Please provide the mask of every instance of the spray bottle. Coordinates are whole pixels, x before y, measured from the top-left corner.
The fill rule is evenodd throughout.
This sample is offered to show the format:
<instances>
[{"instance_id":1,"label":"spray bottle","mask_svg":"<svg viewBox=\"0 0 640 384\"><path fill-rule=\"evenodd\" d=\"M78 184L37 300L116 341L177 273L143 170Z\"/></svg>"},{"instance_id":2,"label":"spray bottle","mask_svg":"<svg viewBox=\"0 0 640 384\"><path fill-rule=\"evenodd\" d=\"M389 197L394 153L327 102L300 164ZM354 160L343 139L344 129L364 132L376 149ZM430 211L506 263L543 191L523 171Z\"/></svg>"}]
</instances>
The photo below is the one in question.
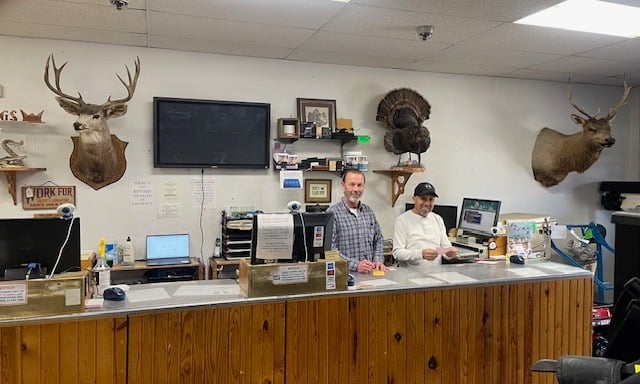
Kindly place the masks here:
<instances>
[{"instance_id":1,"label":"spray bottle","mask_svg":"<svg viewBox=\"0 0 640 384\"><path fill-rule=\"evenodd\" d=\"M101 238L99 243L98 250L98 257L96 265L93 269L94 277L96 288L96 293L95 291L97 297L102 297L104 290L111 284L110 279L110 268L106 262L105 251L105 242L104 238Z\"/></svg>"}]
</instances>

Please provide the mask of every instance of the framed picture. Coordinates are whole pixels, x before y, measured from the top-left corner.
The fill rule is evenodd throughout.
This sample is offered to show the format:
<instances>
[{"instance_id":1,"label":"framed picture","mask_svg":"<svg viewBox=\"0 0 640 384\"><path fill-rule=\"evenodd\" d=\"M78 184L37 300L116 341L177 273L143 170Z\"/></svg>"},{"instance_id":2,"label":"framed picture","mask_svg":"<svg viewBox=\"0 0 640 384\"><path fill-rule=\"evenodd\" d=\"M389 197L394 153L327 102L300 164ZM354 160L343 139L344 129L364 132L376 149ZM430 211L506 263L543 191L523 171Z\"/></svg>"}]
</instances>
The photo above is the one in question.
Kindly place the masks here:
<instances>
[{"instance_id":1,"label":"framed picture","mask_svg":"<svg viewBox=\"0 0 640 384\"><path fill-rule=\"evenodd\" d=\"M332 181L329 179L305 179L305 203L330 203L331 201Z\"/></svg>"},{"instance_id":2,"label":"framed picture","mask_svg":"<svg viewBox=\"0 0 640 384\"><path fill-rule=\"evenodd\" d=\"M334 132L336 127L336 100L314 99L309 99L297 98L297 115L300 122L314 122L317 128L329 128L330 132Z\"/></svg>"}]
</instances>

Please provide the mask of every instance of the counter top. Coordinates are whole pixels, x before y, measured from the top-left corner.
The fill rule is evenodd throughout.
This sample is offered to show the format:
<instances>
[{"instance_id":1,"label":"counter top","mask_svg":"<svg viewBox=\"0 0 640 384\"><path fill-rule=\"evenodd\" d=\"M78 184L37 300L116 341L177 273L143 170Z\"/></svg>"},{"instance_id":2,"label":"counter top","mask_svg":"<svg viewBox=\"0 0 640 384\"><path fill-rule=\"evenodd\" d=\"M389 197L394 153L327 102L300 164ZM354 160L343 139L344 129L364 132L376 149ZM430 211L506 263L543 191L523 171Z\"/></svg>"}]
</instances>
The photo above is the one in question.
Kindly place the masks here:
<instances>
[{"instance_id":1,"label":"counter top","mask_svg":"<svg viewBox=\"0 0 640 384\"><path fill-rule=\"evenodd\" d=\"M592 272L565 264L540 260L528 260L525 265L507 264L503 261L482 262L471 264L462 264L399 268L394 268L386 272L385 276L377 277L367 274L354 273L356 284L347 291L341 291L254 298L245 298L235 280L206 280L135 285L129 286L126 300L118 302L104 300L102 308L88 309L82 313L4 320L0 321L0 326L34 323L53 322L64 320L82 320L93 317L106 317L125 316L160 311L167 311L201 307L220 306L306 299L334 295L346 295L450 288L458 286L491 285L551 279L559 279L592 276Z\"/></svg>"}]
</instances>

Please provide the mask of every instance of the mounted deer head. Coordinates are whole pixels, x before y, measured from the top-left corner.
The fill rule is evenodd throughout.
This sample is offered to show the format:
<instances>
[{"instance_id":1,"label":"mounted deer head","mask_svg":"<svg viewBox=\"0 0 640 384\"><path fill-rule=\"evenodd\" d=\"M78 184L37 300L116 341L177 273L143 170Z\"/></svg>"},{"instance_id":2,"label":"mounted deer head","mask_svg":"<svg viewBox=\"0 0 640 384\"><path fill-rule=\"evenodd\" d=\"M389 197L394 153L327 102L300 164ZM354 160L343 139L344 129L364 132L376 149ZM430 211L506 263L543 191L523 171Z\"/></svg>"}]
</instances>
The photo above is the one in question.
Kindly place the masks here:
<instances>
[{"instance_id":1,"label":"mounted deer head","mask_svg":"<svg viewBox=\"0 0 640 384\"><path fill-rule=\"evenodd\" d=\"M571 93L568 89L568 98L571 105L585 117L574 114L570 115L573 122L582 126L582 131L571 135L566 135L546 127L539 132L532 153L532 168L535 179L546 187L557 185L572 171L582 173L595 163L604 148L610 147L615 143L615 139L611 136L611 124L619 108L625 104L631 89L624 81L624 88L622 97L610 110L608 114L601 118L590 115L573 102Z\"/></svg>"},{"instance_id":2,"label":"mounted deer head","mask_svg":"<svg viewBox=\"0 0 640 384\"><path fill-rule=\"evenodd\" d=\"M110 133L107 120L124 115L127 110L127 102L133 97L140 71L140 61L138 57L135 62L135 73L133 78L127 66L128 84L118 74L117 77L127 90L128 95L124 98L112 100L110 95L107 101L100 105L86 103L79 92L77 98L63 92L60 85L60 75L66 64L56 67L54 56L50 55L46 61L44 77L45 84L53 93L57 95L56 99L61 107L67 112L78 117L73 124L74 129L80 134L76 137L72 137L74 148L70 158L70 165L72 172L76 177L96 190L119 180L123 175L126 169L126 162L124 151L128 143L122 141ZM55 80L55 88L51 84L49 78L49 68L50 60L53 65Z\"/></svg>"}]
</instances>

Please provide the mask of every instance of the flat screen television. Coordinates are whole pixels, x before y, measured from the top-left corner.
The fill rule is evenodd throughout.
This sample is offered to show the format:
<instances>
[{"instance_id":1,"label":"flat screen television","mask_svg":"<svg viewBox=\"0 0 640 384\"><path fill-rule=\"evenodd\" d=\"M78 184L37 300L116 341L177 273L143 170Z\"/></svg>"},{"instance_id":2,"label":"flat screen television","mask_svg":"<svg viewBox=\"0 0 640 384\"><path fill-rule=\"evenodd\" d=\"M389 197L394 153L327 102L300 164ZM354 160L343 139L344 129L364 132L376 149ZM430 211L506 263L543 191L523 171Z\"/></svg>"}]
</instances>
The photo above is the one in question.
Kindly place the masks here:
<instances>
[{"instance_id":1,"label":"flat screen television","mask_svg":"<svg viewBox=\"0 0 640 384\"><path fill-rule=\"evenodd\" d=\"M43 272L48 274L52 271L61 248L69 232L70 220L63 220L59 218L26 218L22 219L0 219L0 278L4 278L6 268L26 267L28 263L39 263ZM73 221L69 238L56 269L55 273L80 270L80 218L76 217Z\"/></svg>"},{"instance_id":2,"label":"flat screen television","mask_svg":"<svg viewBox=\"0 0 640 384\"><path fill-rule=\"evenodd\" d=\"M463 198L459 220L458 229L462 229L464 234L476 235L483 238L488 238L492 236L492 227L496 226L498 221L500 210L501 202L496 200L492 200L472 198Z\"/></svg>"},{"instance_id":3,"label":"flat screen television","mask_svg":"<svg viewBox=\"0 0 640 384\"><path fill-rule=\"evenodd\" d=\"M292 238L293 244L286 244L291 246L291 255L283 256L273 260L283 263L291 263L308 261L311 262L324 258L324 252L331 249L331 241L333 230L333 212L293 212L285 215L291 215L293 224L291 233L282 233L279 222L275 228L266 228L271 222L259 219L260 215L273 215L268 213L255 215L253 221L251 255L250 264L258 264L265 263L265 260L256 258L258 242L258 238L263 231L274 233L281 238L283 242L288 238Z\"/></svg>"},{"instance_id":4,"label":"flat screen television","mask_svg":"<svg viewBox=\"0 0 640 384\"><path fill-rule=\"evenodd\" d=\"M270 165L270 103L241 102L153 97L154 113L153 125L154 155L154 168L227 168L268 169Z\"/></svg>"}]
</instances>

